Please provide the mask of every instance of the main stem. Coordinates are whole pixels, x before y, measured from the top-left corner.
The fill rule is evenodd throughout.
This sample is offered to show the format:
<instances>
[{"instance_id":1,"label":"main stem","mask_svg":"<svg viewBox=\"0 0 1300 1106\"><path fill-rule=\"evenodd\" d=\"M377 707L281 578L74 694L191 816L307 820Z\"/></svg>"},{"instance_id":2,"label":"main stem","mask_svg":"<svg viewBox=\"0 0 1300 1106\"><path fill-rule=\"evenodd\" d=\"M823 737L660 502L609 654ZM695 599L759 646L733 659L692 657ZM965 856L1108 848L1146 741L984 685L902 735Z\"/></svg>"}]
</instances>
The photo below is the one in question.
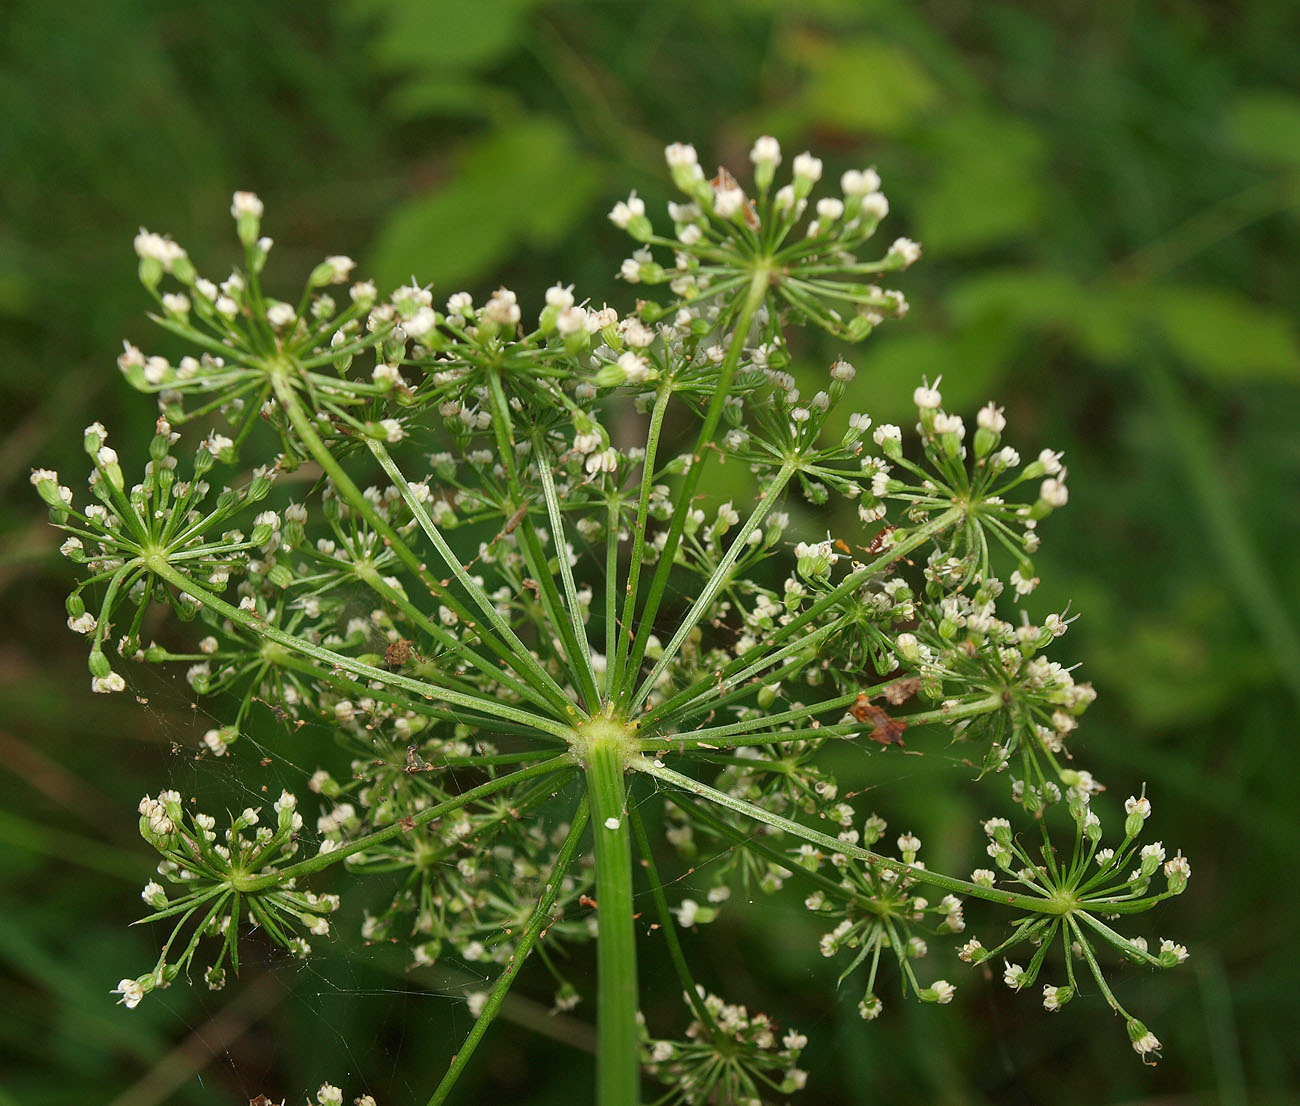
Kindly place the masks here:
<instances>
[{"instance_id":1,"label":"main stem","mask_svg":"<svg viewBox=\"0 0 1300 1106\"><path fill-rule=\"evenodd\" d=\"M597 960L598 984L597 1031L597 1106L639 1106L638 990L632 880L631 835L627 812L625 778L628 734L619 723L597 721L588 725L584 760L591 808L595 860L598 928Z\"/></svg>"}]
</instances>

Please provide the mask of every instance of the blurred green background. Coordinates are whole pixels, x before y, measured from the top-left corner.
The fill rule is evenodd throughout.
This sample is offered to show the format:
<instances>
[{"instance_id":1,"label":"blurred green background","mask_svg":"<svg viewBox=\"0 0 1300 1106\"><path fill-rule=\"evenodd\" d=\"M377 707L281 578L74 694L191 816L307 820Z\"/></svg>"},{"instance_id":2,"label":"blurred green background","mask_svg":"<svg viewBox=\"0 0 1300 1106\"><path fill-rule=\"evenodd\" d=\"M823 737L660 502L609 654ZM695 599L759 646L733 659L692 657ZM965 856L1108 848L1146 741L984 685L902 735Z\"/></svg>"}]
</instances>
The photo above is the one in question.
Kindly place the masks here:
<instances>
[{"instance_id":1,"label":"blurred green background","mask_svg":"<svg viewBox=\"0 0 1300 1106\"><path fill-rule=\"evenodd\" d=\"M80 427L101 418L121 446L153 424L152 405L123 386L112 361L123 337L154 346L129 242L138 224L174 234L213 275L236 259L227 206L235 187L263 195L278 274L296 282L323 253L350 252L386 286L416 275L446 292L511 284L531 310L557 278L599 301L624 302L612 276L627 247L603 213L633 186L662 211L664 142L683 139L738 169L759 132L823 155L831 181L846 167L877 165L894 209L884 234L919 238L926 259L899 280L914 309L851 354L865 406L880 421L904 421L916 378L943 373L946 404L967 415L992 396L1008 404L1008 442L1065 449L1072 503L1046 526L1038 603L1083 614L1064 646L1102 691L1076 747L1118 801L1147 781L1156 835L1193 858L1193 883L1145 932L1186 942L1193 959L1178 973L1124 975L1122 994L1166 1042L1160 1067L1143 1069L1097 995L1052 1016L975 971L959 975L959 1004L943 1010L891 1003L879 1023L860 1022L795 895L739 910L685 938L709 984L810 1034L808 1103L1297 1103L1298 992L1296 722L1300 699L1300 344L1293 316L1300 297L1300 11L1294 3L1011 3L982 0L819 0L813 3L352 0L313 6L266 0L171 5L155 0L9 0L0 11L0 625L0 1106L238 1104L261 1092L295 1102L325 1077L393 1106L423 1102L468 1022L462 1005L379 949L348 960L337 950L308 969L253 961L238 982L216 996L175 987L126 1013L107 989L153 964L156 934L127 928L153 861L133 830L137 796L165 785L219 787L192 759L205 718L170 674L132 674L148 704L90 696L83 644L62 625L69 571L26 479L32 465L81 473ZM522 1001L511 1014L562 1041L500 1025L462 1087L459 1102L573 1103L589 1097L588 1007L557 1021ZM896 827L917 829L934 865L970 866L981 805L948 759L852 762ZM668 986L646 996L657 1017L677 1018ZM283 755L289 740L267 715L261 739ZM832 348L806 350L819 372Z\"/></svg>"}]
</instances>

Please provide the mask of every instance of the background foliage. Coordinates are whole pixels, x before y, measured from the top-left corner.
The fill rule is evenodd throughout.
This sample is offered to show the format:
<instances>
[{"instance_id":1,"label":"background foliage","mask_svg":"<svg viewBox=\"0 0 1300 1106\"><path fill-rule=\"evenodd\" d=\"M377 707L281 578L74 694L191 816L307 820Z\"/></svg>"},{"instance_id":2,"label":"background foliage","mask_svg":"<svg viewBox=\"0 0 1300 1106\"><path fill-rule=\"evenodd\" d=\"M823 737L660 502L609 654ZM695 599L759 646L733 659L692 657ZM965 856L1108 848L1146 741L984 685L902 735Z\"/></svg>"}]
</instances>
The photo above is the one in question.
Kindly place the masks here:
<instances>
[{"instance_id":1,"label":"background foliage","mask_svg":"<svg viewBox=\"0 0 1300 1106\"><path fill-rule=\"evenodd\" d=\"M35 464L81 472L80 427L100 417L121 444L153 423L149 405L123 387L112 361L121 338L150 342L129 239L138 224L173 233L211 270L235 255L226 210L234 187L262 193L281 271L300 275L325 252L350 252L386 286L416 274L442 291L516 286L530 304L556 278L618 303L613 274L625 247L602 213L633 185L655 206L666 199L660 149L668 139L695 141L704 157L740 164L758 132L828 157L828 171L874 162L894 205L890 231L922 240L927 257L903 282L914 311L852 357L876 421L903 421L916 377L943 372L947 405L968 414L990 396L1008 402L1009 440L1065 448L1073 499L1045 534L1038 601L1083 612L1073 645L1102 694L1080 734L1090 767L1120 790L1148 780L1164 841L1192 856L1197 878L1160 923L1193 951L1187 971L1127 980L1167 1052L1154 1072L1135 1064L1100 1000L1051 1016L971 971L954 1010L894 1006L867 1026L816 951L817 930L794 896L731 912L685 940L724 992L809 1032L812 1082L800 1102L1280 1103L1298 1101L1295 1026L1296 711L1300 704L1299 340L1293 318L1300 291L1300 19L1293 5L1160 3L1024 5L956 0L821 0L810 4L592 0L345 0L322 9L270 0L174 5L151 0L9 0L0 45L0 608L0 881L0 1105L238 1103L261 1091L294 1099L326 1077L394 1104L423 1100L468 1019L452 995L465 979L407 974L381 949L303 970L268 961L216 996L176 988L131 1014L113 1006L108 987L152 960L152 935L126 929L152 861L133 831L136 797L167 782L217 791L222 777L192 760L204 724L181 683L141 674L144 705L89 695L82 643L62 627L68 574L25 478ZM503 1027L460 1100L575 1101L588 1093L586 1010L560 1020L521 1000L511 1015L566 1043ZM895 827L916 829L939 864L966 864L976 815L947 757L846 763ZM311 761L326 733L284 734L268 709L258 739ZM670 987L646 1001L675 1017ZM820 374L830 349L803 351Z\"/></svg>"}]
</instances>

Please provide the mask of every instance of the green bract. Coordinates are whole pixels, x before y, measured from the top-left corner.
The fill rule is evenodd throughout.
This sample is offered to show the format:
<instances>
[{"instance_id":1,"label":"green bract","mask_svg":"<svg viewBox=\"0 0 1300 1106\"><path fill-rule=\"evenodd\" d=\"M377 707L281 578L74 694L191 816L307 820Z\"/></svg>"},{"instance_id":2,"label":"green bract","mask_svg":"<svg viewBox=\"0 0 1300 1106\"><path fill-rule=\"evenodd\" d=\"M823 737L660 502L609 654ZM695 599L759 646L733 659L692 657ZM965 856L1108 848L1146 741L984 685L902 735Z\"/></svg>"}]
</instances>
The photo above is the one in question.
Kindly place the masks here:
<instances>
[{"instance_id":1,"label":"green bract","mask_svg":"<svg viewBox=\"0 0 1300 1106\"><path fill-rule=\"evenodd\" d=\"M624 315L553 286L531 329L514 292L500 288L480 306L457 292L439 310L429 289L409 285L382 302L370 283L353 283L340 304L327 289L350 278L351 261L333 256L314 268L295 305L262 292L261 202L242 192L233 205L246 266L219 284L205 279L175 243L143 231L135 244L160 325L195 350L175 364L128 347L119 364L132 385L158 395L162 416L138 477L95 423L85 434L93 466L87 507L46 470L32 476L84 577L68 601L69 625L88 636L94 689L124 690L120 661L184 665L196 693L221 696L228 722L204 736L204 755L242 759L239 738L257 701L332 734L352 755L349 777L311 776L322 805L307 858L289 862L305 835L291 795L281 797L274 831L247 809L219 841L211 817L183 815L174 792L143 802L141 827L178 894L149 884L150 919L177 919L154 971L118 986L127 1005L198 967L219 986L245 916L302 956L335 900L299 888L330 864L399 881L389 906L366 920L361 937L405 942L416 965L447 956L502 966L492 991L475 999L476 1025L430 1102L444 1101L532 948L591 939L598 917L598 1088L604 1106L636 1106L642 1062L672 1101L740 1103L803 1086L801 1033L776 1040L767 1018L702 992L682 955L673 927L711 922L737 885L771 891L796 881L828 928L820 948L860 990L862 1017L876 1018L891 961L905 993L946 1005L956 988L918 962L966 928L963 899L1011 910L1012 935L993 952L1034 941L1030 966L1006 965L1009 985L1029 986L1059 944L1065 983L1043 991L1051 1011L1078 993L1078 959L1116 1010L1095 946L1162 968L1187 955L1167 940L1155 956L1102 919L1141 912L1186 886L1188 863L1138 839L1151 804L1131 798L1122 844L1103 853L1091 797L1101 786L1070 760L1070 736L1094 694L1052 655L1070 620L1059 614L1033 625L1016 604L1034 588L1038 525L1068 499L1061 457L1046 449L1024 464L992 403L967 427L928 382L916 388L917 438L847 408L860 390L846 360L831 365L824 390L801 395L786 338L809 322L855 340L907 307L901 294L860 280L907 267L920 248L900 238L877 260L858 260L888 208L872 170L846 172L838 194L812 198L823 166L807 153L794 159L792 181L773 190L781 150L767 137L755 144L752 194L724 170L708 181L690 146L668 147L669 167L686 200L670 206L672 236L660 235L635 194L610 214L639 244L621 274L649 298ZM1001 817L987 822L993 866L962 880L925 868L912 833L878 854L885 823L844 796L820 755L828 743L851 742L882 757L930 746L936 724L1044 844L1033 858ZM642 870L694 1021L675 1043L638 1024L633 870ZM713 869L708 901L669 905L636 803L655 789L668 795L667 838L688 861L703 837L734 846ZM191 621L192 646L181 653L140 639L148 607L162 602ZM707 476L724 464L750 474L750 492L723 499ZM187 473L172 456L185 423L206 434ZM580 994L552 956L543 956L566 1009ZM1132 1046L1145 1058L1160 1044L1126 1013ZM290 499L272 486L278 475L306 464ZM1058 823L1075 834L1069 859L1047 837ZM971 963L993 954L969 939L959 955Z\"/></svg>"}]
</instances>

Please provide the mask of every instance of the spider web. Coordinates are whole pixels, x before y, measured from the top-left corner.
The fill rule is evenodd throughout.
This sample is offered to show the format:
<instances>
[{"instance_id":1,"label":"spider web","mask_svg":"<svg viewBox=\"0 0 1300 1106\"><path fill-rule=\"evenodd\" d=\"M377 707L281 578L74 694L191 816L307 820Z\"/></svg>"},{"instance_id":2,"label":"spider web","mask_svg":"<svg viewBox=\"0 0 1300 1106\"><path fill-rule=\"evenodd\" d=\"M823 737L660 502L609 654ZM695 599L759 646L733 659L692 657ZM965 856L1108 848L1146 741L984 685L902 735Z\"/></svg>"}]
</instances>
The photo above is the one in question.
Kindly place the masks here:
<instances>
[{"instance_id":1,"label":"spider web","mask_svg":"<svg viewBox=\"0 0 1300 1106\"><path fill-rule=\"evenodd\" d=\"M382 1103L421 1101L473 1023L466 999L491 988L496 971L446 955L434 971L408 972L397 948L360 941L353 901L367 897L355 882L326 877L320 888L345 892L334 936L314 944L324 955L299 960L275 949L241 919L241 978L224 992L210 995L199 980L151 995L147 1001L166 1007L186 1033L185 1065L174 1064L169 1088L160 1078L121 1097L122 1106L166 1101L183 1067L183 1083L197 1082L206 1094L190 1093L190 1102L246 1100L262 1095L299 1102L325 1080L344 1087L346 1101L368 1090ZM299 856L313 856L322 838L315 830L316 805L306 783L317 766L344 768L340 778L349 775L348 753L329 739L329 726L316 721L292 723L277 703L259 699L229 756L217 758L202 745L201 733L229 722L234 713L233 696L196 697L176 667L130 666L131 688L173 750L165 765L166 786L180 792L185 807L219 815L223 809L266 808L284 788L299 797L304 818ZM712 870L741 846L711 838L686 870L661 872L670 905L687 897L706 899ZM526 978L514 990L502 1016L545 1030ZM407 1054L425 1039L410 1027L433 1021L443 1026L449 1046L432 1064L427 1053L414 1065ZM782 926L805 913L799 906L747 895L737 914L761 905L765 924ZM667 588L661 624L689 607L696 595L687 577L674 573ZM567 527L576 549L589 551L583 573L597 596L604 594L604 556ZM287 1021L293 1025L293 1045L276 1043L270 1055L249 1043L262 1027ZM560 1015L553 1037L590 1047L589 1023ZM642 885L635 894L642 935L660 921L651 891ZM638 807L657 801L661 785L653 780L630 793ZM725 643L740 632L733 620L705 630ZM793 706L797 695L783 687L773 711ZM241 1034L223 1031L229 1019L242 1022ZM181 1001L178 989L193 989L198 998ZM303 755L304 738L316 743Z\"/></svg>"}]
</instances>

